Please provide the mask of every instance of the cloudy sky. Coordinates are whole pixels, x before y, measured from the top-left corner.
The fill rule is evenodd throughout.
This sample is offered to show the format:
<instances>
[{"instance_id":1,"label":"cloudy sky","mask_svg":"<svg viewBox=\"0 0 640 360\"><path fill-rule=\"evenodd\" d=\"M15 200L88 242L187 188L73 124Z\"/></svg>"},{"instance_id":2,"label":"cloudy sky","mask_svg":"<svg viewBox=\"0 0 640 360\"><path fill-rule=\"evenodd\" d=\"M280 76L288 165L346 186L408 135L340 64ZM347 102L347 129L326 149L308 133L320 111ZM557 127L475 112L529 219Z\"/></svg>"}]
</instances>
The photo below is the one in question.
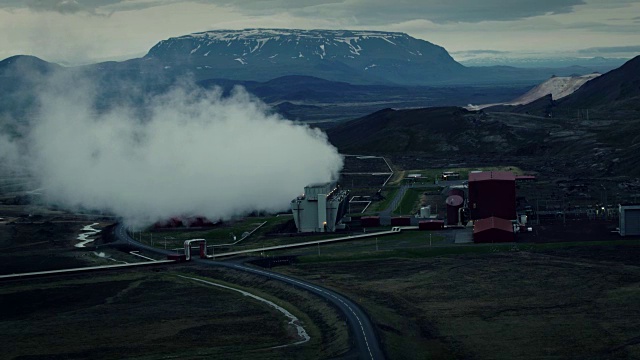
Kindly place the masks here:
<instances>
[{"instance_id":1,"label":"cloudy sky","mask_svg":"<svg viewBox=\"0 0 640 360\"><path fill-rule=\"evenodd\" d=\"M212 29L237 29L263 27L318 29L358 29L400 31L445 47L458 60L480 55L516 56L585 56L630 57L640 54L640 0L394 0L113 0L0 0L0 59L17 54L35 55L49 61L76 64L111 59L123 59L141 56L161 39Z\"/></svg>"}]
</instances>

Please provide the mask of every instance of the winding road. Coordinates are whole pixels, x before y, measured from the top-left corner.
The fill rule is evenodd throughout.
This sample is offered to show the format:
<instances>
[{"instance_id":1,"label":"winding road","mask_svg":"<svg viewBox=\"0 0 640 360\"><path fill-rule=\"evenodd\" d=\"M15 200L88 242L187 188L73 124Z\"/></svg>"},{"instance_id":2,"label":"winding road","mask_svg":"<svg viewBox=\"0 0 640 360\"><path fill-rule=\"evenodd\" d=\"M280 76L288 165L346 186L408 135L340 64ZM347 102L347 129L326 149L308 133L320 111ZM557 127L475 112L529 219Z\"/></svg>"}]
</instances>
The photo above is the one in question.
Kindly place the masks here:
<instances>
[{"instance_id":1,"label":"winding road","mask_svg":"<svg viewBox=\"0 0 640 360\"><path fill-rule=\"evenodd\" d=\"M276 273L239 264L196 258L192 258L192 261L202 265L228 268L242 271L280 281L310 292L318 296L331 303L342 312L346 319L350 330L350 334L354 339L360 359L384 359L384 355L380 347L379 341L372 325L368 317L358 305L344 296L336 292L320 286L295 278ZM136 241L129 236L123 223L114 228L114 234L119 241L127 243L137 248L156 253L165 255L173 253L171 251L160 249L143 244Z\"/></svg>"}]
</instances>

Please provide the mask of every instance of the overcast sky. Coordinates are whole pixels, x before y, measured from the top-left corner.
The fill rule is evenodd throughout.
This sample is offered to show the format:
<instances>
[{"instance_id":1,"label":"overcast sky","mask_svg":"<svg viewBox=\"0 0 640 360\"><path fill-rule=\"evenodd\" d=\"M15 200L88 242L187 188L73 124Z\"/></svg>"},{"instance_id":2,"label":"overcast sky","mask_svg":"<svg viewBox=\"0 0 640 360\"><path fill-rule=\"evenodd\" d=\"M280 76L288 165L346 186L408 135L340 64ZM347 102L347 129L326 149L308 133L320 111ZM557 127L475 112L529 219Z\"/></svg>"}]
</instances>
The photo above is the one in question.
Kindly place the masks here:
<instances>
[{"instance_id":1,"label":"overcast sky","mask_svg":"<svg viewBox=\"0 0 640 360\"><path fill-rule=\"evenodd\" d=\"M315 29L358 29L400 31L445 47L458 60L478 55L521 56L553 55L623 57L631 57L640 54L640 0L394 0L93 0L0 0L0 59L19 54L35 55L49 61L73 64L110 59L123 59L141 56L160 40L189 33L215 29L237 29L263 27Z\"/></svg>"}]
</instances>

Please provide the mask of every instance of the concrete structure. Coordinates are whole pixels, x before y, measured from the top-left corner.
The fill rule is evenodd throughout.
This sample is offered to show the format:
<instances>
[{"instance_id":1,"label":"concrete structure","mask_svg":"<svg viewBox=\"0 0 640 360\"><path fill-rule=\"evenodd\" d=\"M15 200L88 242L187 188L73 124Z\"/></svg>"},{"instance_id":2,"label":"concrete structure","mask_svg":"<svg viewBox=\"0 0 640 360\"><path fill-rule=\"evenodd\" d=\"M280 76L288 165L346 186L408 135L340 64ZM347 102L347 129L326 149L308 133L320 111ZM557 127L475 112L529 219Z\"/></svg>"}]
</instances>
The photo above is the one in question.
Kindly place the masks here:
<instances>
[{"instance_id":1,"label":"concrete structure","mask_svg":"<svg viewBox=\"0 0 640 360\"><path fill-rule=\"evenodd\" d=\"M477 220L474 225L473 232L473 243L488 243L511 242L515 240L513 228L511 221L495 217L491 217L483 219Z\"/></svg>"},{"instance_id":2,"label":"concrete structure","mask_svg":"<svg viewBox=\"0 0 640 360\"><path fill-rule=\"evenodd\" d=\"M349 195L349 191L340 189L335 182L310 185L306 186L304 194L291 201L291 206L295 223L299 232L332 232L342 227L341 220L346 213Z\"/></svg>"},{"instance_id":3,"label":"concrete structure","mask_svg":"<svg viewBox=\"0 0 640 360\"><path fill-rule=\"evenodd\" d=\"M640 236L640 205L619 205L619 227L621 236Z\"/></svg>"},{"instance_id":4,"label":"concrete structure","mask_svg":"<svg viewBox=\"0 0 640 360\"><path fill-rule=\"evenodd\" d=\"M482 219L495 216L503 219L516 220L516 198L515 175L510 172L489 171L489 172L470 173L468 183L468 201L469 213L472 220Z\"/></svg>"}]
</instances>

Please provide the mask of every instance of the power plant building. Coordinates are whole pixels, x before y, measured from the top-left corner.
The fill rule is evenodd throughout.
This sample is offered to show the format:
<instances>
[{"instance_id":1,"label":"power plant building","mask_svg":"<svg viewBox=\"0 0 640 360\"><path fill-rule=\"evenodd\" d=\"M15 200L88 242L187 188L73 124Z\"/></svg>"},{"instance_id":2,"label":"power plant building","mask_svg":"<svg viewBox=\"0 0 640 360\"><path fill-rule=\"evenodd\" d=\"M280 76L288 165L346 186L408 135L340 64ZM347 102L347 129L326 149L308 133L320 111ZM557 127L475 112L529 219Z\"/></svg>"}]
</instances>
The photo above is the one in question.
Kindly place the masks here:
<instances>
[{"instance_id":1,"label":"power plant building","mask_svg":"<svg viewBox=\"0 0 640 360\"><path fill-rule=\"evenodd\" d=\"M304 194L291 201L291 207L294 219L298 232L333 232L342 227L341 220L347 212L347 208L349 197L349 191L341 189L335 182L328 182L328 183L308 185L304 190Z\"/></svg>"},{"instance_id":2,"label":"power plant building","mask_svg":"<svg viewBox=\"0 0 640 360\"><path fill-rule=\"evenodd\" d=\"M485 218L494 217L511 220L516 219L516 193L515 176L512 172L492 171L483 172L470 173L468 183L468 201L469 213L472 220L485 219Z\"/></svg>"},{"instance_id":3,"label":"power plant building","mask_svg":"<svg viewBox=\"0 0 640 360\"><path fill-rule=\"evenodd\" d=\"M640 236L640 205L619 205L619 230L621 236Z\"/></svg>"}]
</instances>

